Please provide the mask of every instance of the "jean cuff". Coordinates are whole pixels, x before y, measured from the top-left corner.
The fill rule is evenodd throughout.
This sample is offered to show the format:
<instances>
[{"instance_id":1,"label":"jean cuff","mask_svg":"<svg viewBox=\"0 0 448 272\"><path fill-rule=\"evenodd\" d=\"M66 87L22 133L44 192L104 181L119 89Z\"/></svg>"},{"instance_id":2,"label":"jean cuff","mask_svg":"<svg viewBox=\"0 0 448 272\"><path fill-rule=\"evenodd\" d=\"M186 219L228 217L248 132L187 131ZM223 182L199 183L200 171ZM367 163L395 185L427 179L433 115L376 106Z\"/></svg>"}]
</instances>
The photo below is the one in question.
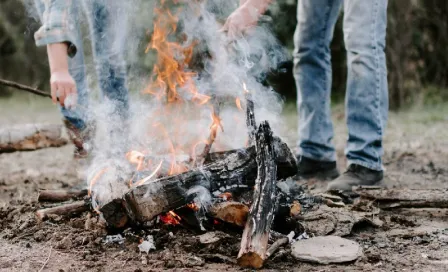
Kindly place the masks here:
<instances>
[{"instance_id":1,"label":"jean cuff","mask_svg":"<svg viewBox=\"0 0 448 272\"><path fill-rule=\"evenodd\" d=\"M348 166L352 164L354 164L362 166L367 168L371 170L380 171L384 171L385 169L382 165L367 163L363 161L355 160L349 160L348 162Z\"/></svg>"}]
</instances>

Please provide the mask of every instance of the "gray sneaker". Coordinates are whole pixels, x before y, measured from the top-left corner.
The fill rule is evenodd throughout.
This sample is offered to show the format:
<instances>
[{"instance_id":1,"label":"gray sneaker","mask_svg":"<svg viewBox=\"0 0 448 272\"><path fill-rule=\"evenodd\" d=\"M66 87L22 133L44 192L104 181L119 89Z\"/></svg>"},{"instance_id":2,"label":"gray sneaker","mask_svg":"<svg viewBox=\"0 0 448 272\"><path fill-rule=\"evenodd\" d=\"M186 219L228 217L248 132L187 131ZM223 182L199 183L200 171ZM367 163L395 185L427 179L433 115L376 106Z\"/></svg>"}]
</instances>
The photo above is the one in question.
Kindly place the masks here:
<instances>
[{"instance_id":1,"label":"gray sneaker","mask_svg":"<svg viewBox=\"0 0 448 272\"><path fill-rule=\"evenodd\" d=\"M360 165L352 164L347 168L346 173L343 173L340 177L333 181L328 184L327 190L352 191L352 186L359 186L363 185L366 186L370 186L375 185L381 182L383 178L383 171L378 171L367 168Z\"/></svg>"}]
</instances>

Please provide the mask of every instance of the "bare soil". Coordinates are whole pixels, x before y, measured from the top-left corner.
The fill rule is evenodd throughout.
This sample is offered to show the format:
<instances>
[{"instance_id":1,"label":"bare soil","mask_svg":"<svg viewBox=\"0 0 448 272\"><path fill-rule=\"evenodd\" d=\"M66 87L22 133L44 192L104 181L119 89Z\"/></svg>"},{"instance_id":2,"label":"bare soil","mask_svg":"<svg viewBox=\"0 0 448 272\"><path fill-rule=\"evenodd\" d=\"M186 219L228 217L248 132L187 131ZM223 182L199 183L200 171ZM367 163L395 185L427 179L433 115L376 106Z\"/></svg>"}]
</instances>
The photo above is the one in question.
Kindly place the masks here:
<instances>
[{"instance_id":1,"label":"bare soil","mask_svg":"<svg viewBox=\"0 0 448 272\"><path fill-rule=\"evenodd\" d=\"M105 244L103 240L107 232L94 213L85 213L72 218L55 217L43 222L36 222L34 212L42 206L37 201L38 189L56 189L82 186L85 182L77 176L77 165L72 158L73 147L69 145L61 148L52 148L29 152L19 152L8 154L0 154L0 271L38 271L43 267L43 271L216 271L220 270L241 271L233 262L238 251L240 235L236 232L216 244L206 245L200 243L197 234L180 226L158 226L159 230L152 232L156 241L157 250L145 255L138 250L140 232L129 232L123 235L126 239L123 244ZM264 271L448 271L448 210L438 209L408 209L391 212L381 212L379 218L385 223L381 228L358 225L347 238L358 241L364 249L364 256L355 262L341 265L320 265L304 263L295 260L288 254L277 254L267 262ZM433 188L448 189L448 113L446 105L439 108L409 111L391 115L385 142L385 157L386 177L384 185L388 187ZM27 97L19 102L0 100L0 125L5 126L19 123L42 122L59 122L59 115L49 103ZM336 107L334 116L337 148L340 168L344 169L343 148L345 136L342 108ZM295 113L287 112L285 117L291 125L291 133L285 137L294 144ZM322 190L326 184L314 183L314 191Z\"/></svg>"}]
</instances>

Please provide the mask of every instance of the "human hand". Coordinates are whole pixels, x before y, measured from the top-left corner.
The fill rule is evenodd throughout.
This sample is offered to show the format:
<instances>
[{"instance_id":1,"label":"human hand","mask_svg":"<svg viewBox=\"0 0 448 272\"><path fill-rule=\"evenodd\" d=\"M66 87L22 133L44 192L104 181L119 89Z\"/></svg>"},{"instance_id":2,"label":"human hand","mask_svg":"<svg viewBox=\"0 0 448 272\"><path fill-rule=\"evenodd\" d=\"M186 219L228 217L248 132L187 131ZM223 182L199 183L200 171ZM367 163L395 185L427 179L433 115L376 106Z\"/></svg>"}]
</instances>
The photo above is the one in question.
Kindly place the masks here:
<instances>
[{"instance_id":1,"label":"human hand","mask_svg":"<svg viewBox=\"0 0 448 272\"><path fill-rule=\"evenodd\" d=\"M73 105L65 105L66 100L70 97L70 100L76 101L77 92L76 88L76 84L74 80L67 70L57 71L52 72L50 81L51 85L51 95L54 103L60 102L58 103L62 106L66 106L70 108ZM72 102L67 104L73 104Z\"/></svg>"},{"instance_id":2,"label":"human hand","mask_svg":"<svg viewBox=\"0 0 448 272\"><path fill-rule=\"evenodd\" d=\"M226 22L221 30L226 33L232 40L245 31L256 25L261 15L265 12L269 5L272 0L240 0L240 7L236 10L227 18Z\"/></svg>"}]
</instances>

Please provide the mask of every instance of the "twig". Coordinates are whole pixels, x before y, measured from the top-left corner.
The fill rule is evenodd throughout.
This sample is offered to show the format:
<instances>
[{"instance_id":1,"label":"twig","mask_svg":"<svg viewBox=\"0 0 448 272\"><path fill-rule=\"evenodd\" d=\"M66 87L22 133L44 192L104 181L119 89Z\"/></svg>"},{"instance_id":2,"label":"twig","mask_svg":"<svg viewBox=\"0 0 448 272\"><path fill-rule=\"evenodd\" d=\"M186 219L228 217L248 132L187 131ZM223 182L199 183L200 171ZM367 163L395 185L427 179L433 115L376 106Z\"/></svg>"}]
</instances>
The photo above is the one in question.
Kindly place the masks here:
<instances>
[{"instance_id":1,"label":"twig","mask_svg":"<svg viewBox=\"0 0 448 272\"><path fill-rule=\"evenodd\" d=\"M0 79L0 84L6 86L21 90L25 91L41 96L51 98L51 94L47 92L42 91L36 88L34 88L24 85L20 84L16 82Z\"/></svg>"},{"instance_id":2,"label":"twig","mask_svg":"<svg viewBox=\"0 0 448 272\"><path fill-rule=\"evenodd\" d=\"M44 271L43 270L48 263L51 256L52 251L52 247L50 247L49 255L48 256L45 262L42 266L38 272Z\"/></svg>"},{"instance_id":3,"label":"twig","mask_svg":"<svg viewBox=\"0 0 448 272\"><path fill-rule=\"evenodd\" d=\"M266 257L268 258L273 254L282 246L288 244L289 240L289 238L287 237L283 237L285 238L282 238L273 243L269 249L268 249L266 253Z\"/></svg>"}]
</instances>

